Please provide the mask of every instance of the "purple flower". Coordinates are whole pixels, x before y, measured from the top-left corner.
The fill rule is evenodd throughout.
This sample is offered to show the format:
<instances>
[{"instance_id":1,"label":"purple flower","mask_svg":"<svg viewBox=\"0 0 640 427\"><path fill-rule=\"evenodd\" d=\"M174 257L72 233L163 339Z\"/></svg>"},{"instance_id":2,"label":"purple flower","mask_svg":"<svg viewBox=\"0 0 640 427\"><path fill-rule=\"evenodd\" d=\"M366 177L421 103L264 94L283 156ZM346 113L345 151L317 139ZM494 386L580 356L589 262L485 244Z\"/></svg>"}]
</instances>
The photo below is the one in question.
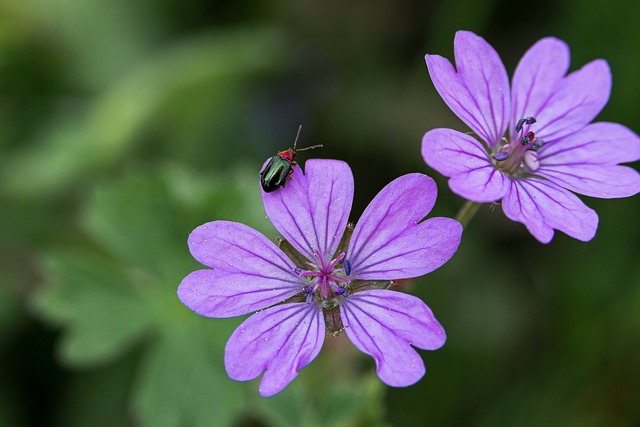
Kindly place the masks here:
<instances>
[{"instance_id":1,"label":"purple flower","mask_svg":"<svg viewBox=\"0 0 640 427\"><path fill-rule=\"evenodd\" d=\"M199 262L211 268L193 272L184 279L178 289L178 296L185 305L197 313L209 317L231 317L259 311L243 322L234 332L226 345L225 362L227 373L232 379L242 381L254 379L264 372L260 386L260 395L270 396L281 391L317 356L323 343L326 329L334 333L344 330L355 346L375 359L379 377L387 384L394 386L409 386L424 376L425 368L419 354L411 347L432 350L442 347L446 334L427 306L417 297L385 289L391 285L391 280L421 276L441 266L453 255L460 241L462 228L458 222L448 218L433 218L422 221L436 201L436 187L433 179L421 174L404 175L387 185L367 207L354 229L347 224L353 198L354 183L351 171L346 163L333 160L309 160L304 174L297 167L285 189L262 194L267 215L286 240L278 247L257 231L238 223L223 221L210 222L195 229L189 237L189 246L192 254Z\"/></svg>"},{"instance_id":2,"label":"purple flower","mask_svg":"<svg viewBox=\"0 0 640 427\"><path fill-rule=\"evenodd\" d=\"M606 60L595 60L566 76L569 64L569 48L564 42L552 37L541 39L528 50L518 64L510 87L505 68L495 50L482 38L470 32L458 31L454 43L457 71L448 60L438 55L426 55L426 62L433 83L447 105L479 138L449 129L436 129L426 133L423 139L422 154L428 165L449 178L449 186L458 195L475 202L492 202L502 199L503 209L508 218L523 223L538 241L550 243L555 228L579 240L588 241L596 234L598 215L571 192L599 198L627 197L640 192L640 175L633 169L618 164L640 160L640 138L621 124L601 122L589 124L607 103L611 88L611 74Z\"/></svg>"}]
</instances>

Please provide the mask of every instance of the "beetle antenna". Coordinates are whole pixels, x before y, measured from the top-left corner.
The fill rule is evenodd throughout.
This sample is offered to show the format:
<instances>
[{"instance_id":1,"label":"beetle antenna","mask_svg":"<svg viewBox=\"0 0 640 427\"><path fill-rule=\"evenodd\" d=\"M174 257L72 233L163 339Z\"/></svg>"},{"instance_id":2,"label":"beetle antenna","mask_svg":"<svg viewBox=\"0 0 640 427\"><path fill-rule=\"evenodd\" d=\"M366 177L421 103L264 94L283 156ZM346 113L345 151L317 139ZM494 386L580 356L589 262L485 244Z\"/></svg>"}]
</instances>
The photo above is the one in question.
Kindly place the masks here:
<instances>
[{"instance_id":1,"label":"beetle antenna","mask_svg":"<svg viewBox=\"0 0 640 427\"><path fill-rule=\"evenodd\" d=\"M299 137L301 130L302 126L300 123L294 142L293 150L296 151L296 147L297 141Z\"/></svg>"},{"instance_id":2,"label":"beetle antenna","mask_svg":"<svg viewBox=\"0 0 640 427\"><path fill-rule=\"evenodd\" d=\"M303 148L299 149L296 149L296 145L301 131L302 125L299 125L299 126L296 137L294 141L293 150L294 152L310 150L311 149L320 148L324 146L321 144Z\"/></svg>"},{"instance_id":3,"label":"beetle antenna","mask_svg":"<svg viewBox=\"0 0 640 427\"><path fill-rule=\"evenodd\" d=\"M322 144L318 144L320 145L316 145L296 150L297 152L302 151L304 151L312 149L324 147L323 146Z\"/></svg>"}]
</instances>

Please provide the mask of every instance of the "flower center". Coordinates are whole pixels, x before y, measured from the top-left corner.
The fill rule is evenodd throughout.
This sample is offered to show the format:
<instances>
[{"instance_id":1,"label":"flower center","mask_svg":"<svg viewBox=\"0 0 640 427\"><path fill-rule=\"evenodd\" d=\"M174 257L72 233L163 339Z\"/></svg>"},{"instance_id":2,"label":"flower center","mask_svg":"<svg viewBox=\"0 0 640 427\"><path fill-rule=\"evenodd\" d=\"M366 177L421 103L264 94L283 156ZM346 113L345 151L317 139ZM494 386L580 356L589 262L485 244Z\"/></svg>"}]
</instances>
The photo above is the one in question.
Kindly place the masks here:
<instances>
[{"instance_id":1,"label":"flower center","mask_svg":"<svg viewBox=\"0 0 640 427\"><path fill-rule=\"evenodd\" d=\"M316 297L321 301L323 308L329 308L336 304L335 297L339 295L344 297L348 296L350 280L346 278L345 268L337 267L345 261L346 255L343 251L338 257L327 263L320 252L314 249L315 261L306 263L311 269L302 271L299 276L309 280L307 284L303 289L303 293L306 297L307 303L311 303Z\"/></svg>"},{"instance_id":2,"label":"flower center","mask_svg":"<svg viewBox=\"0 0 640 427\"><path fill-rule=\"evenodd\" d=\"M515 130L518 135L517 141L509 141L503 137L504 144L500 147L499 151L492 156L495 161L496 167L508 175L513 176L518 176L527 173L533 173L539 168L538 154L537 152L543 144L542 140L536 137L535 133L531 130L531 126L536 123L535 117L527 117L519 120L515 126Z\"/></svg>"}]
</instances>

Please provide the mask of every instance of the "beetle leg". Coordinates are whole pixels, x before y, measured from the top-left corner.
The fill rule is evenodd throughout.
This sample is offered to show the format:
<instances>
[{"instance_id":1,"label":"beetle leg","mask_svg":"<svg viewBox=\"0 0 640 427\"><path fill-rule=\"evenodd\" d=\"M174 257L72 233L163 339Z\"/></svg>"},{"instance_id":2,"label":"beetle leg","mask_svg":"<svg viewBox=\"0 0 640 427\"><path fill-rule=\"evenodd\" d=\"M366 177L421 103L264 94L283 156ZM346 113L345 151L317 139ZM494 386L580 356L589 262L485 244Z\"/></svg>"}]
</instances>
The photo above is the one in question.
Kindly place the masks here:
<instances>
[{"instance_id":1,"label":"beetle leg","mask_svg":"<svg viewBox=\"0 0 640 427\"><path fill-rule=\"evenodd\" d=\"M297 163L294 161L291 162L291 167L288 173L288 178L289 180L293 180L293 179L292 175L294 171L294 167L297 166Z\"/></svg>"}]
</instances>

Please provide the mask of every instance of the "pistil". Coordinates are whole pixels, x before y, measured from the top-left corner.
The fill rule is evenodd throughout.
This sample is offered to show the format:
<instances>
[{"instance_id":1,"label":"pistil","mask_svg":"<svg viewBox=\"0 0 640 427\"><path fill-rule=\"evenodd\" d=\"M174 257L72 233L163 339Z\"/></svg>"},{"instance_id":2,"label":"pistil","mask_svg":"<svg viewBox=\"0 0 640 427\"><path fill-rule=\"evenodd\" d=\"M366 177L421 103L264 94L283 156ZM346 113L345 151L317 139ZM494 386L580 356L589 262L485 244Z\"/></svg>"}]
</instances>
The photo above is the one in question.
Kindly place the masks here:
<instances>
[{"instance_id":1,"label":"pistil","mask_svg":"<svg viewBox=\"0 0 640 427\"><path fill-rule=\"evenodd\" d=\"M303 293L306 297L306 301L309 303L313 301L316 295L323 300L332 298L338 295L347 296L347 290L344 285L350 284L350 280L343 276L345 268L336 268L336 266L344 261L346 254L343 252L336 258L327 264L321 253L317 249L313 251L317 262L306 262L311 269L300 272L299 276L305 278L310 276L311 280L308 285L303 288Z\"/></svg>"},{"instance_id":2,"label":"pistil","mask_svg":"<svg viewBox=\"0 0 640 427\"><path fill-rule=\"evenodd\" d=\"M536 137L530 126L537 122L534 117L528 117L519 120L514 128L519 135L518 141L509 143L505 141L505 144L500 148L499 152L493 155L497 167L508 175L513 175L525 169L529 172L534 172L538 169L539 165L537 152L544 142Z\"/></svg>"}]
</instances>

